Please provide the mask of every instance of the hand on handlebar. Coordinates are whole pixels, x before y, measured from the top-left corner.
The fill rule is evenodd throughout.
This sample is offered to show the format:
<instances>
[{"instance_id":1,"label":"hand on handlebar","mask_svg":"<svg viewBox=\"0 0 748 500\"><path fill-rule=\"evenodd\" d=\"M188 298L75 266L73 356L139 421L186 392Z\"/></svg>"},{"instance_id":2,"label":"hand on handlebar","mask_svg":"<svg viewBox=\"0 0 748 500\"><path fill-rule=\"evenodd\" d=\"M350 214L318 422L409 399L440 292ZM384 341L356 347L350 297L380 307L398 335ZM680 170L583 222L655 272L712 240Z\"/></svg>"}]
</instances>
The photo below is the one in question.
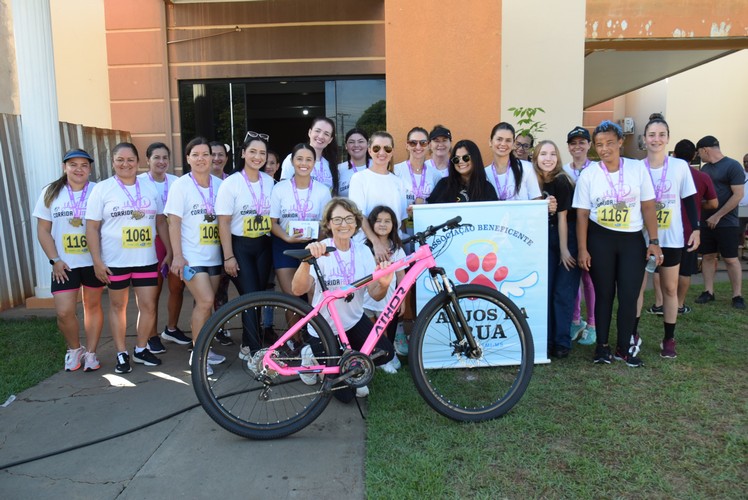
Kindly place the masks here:
<instances>
[{"instance_id":1,"label":"hand on handlebar","mask_svg":"<svg viewBox=\"0 0 748 500\"><path fill-rule=\"evenodd\" d=\"M327 254L327 245L321 242L313 242L304 247L311 253L314 258L318 258L322 256Z\"/></svg>"}]
</instances>

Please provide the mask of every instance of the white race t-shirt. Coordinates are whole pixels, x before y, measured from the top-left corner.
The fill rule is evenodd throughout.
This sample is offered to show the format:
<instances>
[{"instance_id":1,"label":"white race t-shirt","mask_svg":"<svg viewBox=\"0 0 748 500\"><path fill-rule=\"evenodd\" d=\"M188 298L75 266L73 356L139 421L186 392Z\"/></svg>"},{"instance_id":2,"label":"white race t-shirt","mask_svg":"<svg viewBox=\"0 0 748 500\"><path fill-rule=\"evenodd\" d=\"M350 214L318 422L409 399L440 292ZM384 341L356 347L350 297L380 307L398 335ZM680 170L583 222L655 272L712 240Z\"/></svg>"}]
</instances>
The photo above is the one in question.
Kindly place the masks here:
<instances>
[{"instance_id":1,"label":"white race t-shirt","mask_svg":"<svg viewBox=\"0 0 748 500\"><path fill-rule=\"evenodd\" d=\"M372 251L364 244L351 241L351 248L347 251L337 251L317 259L320 268L327 286L329 290L337 290L374 272L376 266ZM338 312L344 329L349 330L360 320L363 314L365 287L354 292L352 301L338 300L334 304ZM310 275L314 281L314 293L312 307L316 306L323 299L322 290L313 267L310 266ZM323 308L320 314L328 321L334 333L336 331L327 308ZM334 246L331 239L322 240L327 246ZM310 334L315 335L314 329L309 329ZM353 272L351 274L351 264L354 264Z\"/></svg>"},{"instance_id":2,"label":"white race t-shirt","mask_svg":"<svg viewBox=\"0 0 748 500\"><path fill-rule=\"evenodd\" d=\"M583 170L575 189L572 207L590 210L590 220L608 229L624 232L632 232L641 231L643 224L641 209L641 201L653 200L655 196L652 182L644 165L640 160L625 158L623 164L622 179L620 178L621 172L607 173L605 166L597 162L593 162L590 166ZM622 186L619 189L619 179Z\"/></svg>"},{"instance_id":3,"label":"white race t-shirt","mask_svg":"<svg viewBox=\"0 0 748 500\"><path fill-rule=\"evenodd\" d=\"M155 181L149 174L149 172L145 172L138 175L137 178L143 183L147 182L153 184L161 197L163 205L165 205L168 198L169 191L175 182L179 177L175 175L167 173L165 175L166 179L162 182Z\"/></svg>"},{"instance_id":4,"label":"white race t-shirt","mask_svg":"<svg viewBox=\"0 0 748 500\"><path fill-rule=\"evenodd\" d=\"M242 172L236 172L225 179L222 183L218 192L216 203L216 215L231 215L231 233L236 236L255 237L263 236L270 233L270 221L271 195L275 185L273 178L263 172L259 172L259 178L257 182L250 182L251 188L247 185L248 178L244 176ZM264 216L262 221L255 220L258 214Z\"/></svg>"},{"instance_id":5,"label":"white race t-shirt","mask_svg":"<svg viewBox=\"0 0 748 500\"><path fill-rule=\"evenodd\" d=\"M366 166L358 167L354 165L352 169L347 161L341 163L338 165L339 183L339 196L344 197L348 197L349 193L350 180L353 175L359 171L364 170L369 167L369 161Z\"/></svg>"},{"instance_id":6,"label":"white race t-shirt","mask_svg":"<svg viewBox=\"0 0 748 500\"><path fill-rule=\"evenodd\" d=\"M649 173L654 186L658 225L658 237L661 247L674 248L684 248L684 231L681 212L681 199L692 195L696 193L695 185L687 163L680 159L672 157L666 157L667 171L662 167L649 169ZM648 243L648 235L645 227L644 232ZM661 191L659 201L656 196ZM666 179L661 179L664 172Z\"/></svg>"},{"instance_id":7,"label":"white race t-shirt","mask_svg":"<svg viewBox=\"0 0 748 500\"><path fill-rule=\"evenodd\" d=\"M315 181L311 182L311 189L297 189L295 195L291 180L283 180L276 184L271 195L271 202L270 217L278 219L279 224L287 233L289 222L302 220L311 221L321 221L322 211L331 198L330 192L327 186Z\"/></svg>"},{"instance_id":8,"label":"white race t-shirt","mask_svg":"<svg viewBox=\"0 0 748 500\"><path fill-rule=\"evenodd\" d=\"M353 201L366 217L376 206L381 205L387 206L393 210L397 217L396 227L400 227L402 221L406 215L406 206L405 187L400 178L394 174L389 172L386 176L368 169L354 174L350 181L349 198ZM365 239L364 231L359 231L356 236L359 242Z\"/></svg>"},{"instance_id":9,"label":"white race t-shirt","mask_svg":"<svg viewBox=\"0 0 748 500\"><path fill-rule=\"evenodd\" d=\"M429 169L435 177L433 184L436 185L441 178L447 178L449 170L448 165L446 168L442 169L437 168L436 164L434 163L433 159L425 160L425 165L427 165Z\"/></svg>"},{"instance_id":10,"label":"white race t-shirt","mask_svg":"<svg viewBox=\"0 0 748 500\"><path fill-rule=\"evenodd\" d=\"M211 187L204 188L197 185L190 174L186 174L175 182L171 188L164 211L165 215L174 215L181 218L181 236L182 254L190 266L216 266L222 264L220 241L218 231L218 221L214 211L209 205L215 206L216 195L222 182L220 178L211 175L210 179L212 186L212 200L211 196ZM212 221L206 220L206 216L211 212L214 216Z\"/></svg>"},{"instance_id":11,"label":"white race t-shirt","mask_svg":"<svg viewBox=\"0 0 748 500\"><path fill-rule=\"evenodd\" d=\"M97 183L90 195L87 206L86 219L97 221L101 221L101 258L108 267L141 267L158 263L154 243L156 235L156 215L163 215L163 206L161 198L153 184L136 178L136 184L120 187L115 176ZM132 215L140 211L144 215L138 220ZM141 192L138 200L138 188ZM125 190L129 193L129 197L125 194Z\"/></svg>"},{"instance_id":12,"label":"white race t-shirt","mask_svg":"<svg viewBox=\"0 0 748 500\"><path fill-rule=\"evenodd\" d=\"M531 163L520 159L522 170L522 177L521 184L518 191L516 191L515 176L510 166L504 174L498 173L493 163L485 167L486 176L489 182L493 185L500 200L530 200L538 198L542 195L537 178Z\"/></svg>"},{"instance_id":13,"label":"white race t-shirt","mask_svg":"<svg viewBox=\"0 0 748 500\"><path fill-rule=\"evenodd\" d=\"M562 167L563 169L575 183L578 182L578 179L582 171L589 166L592 162L588 159L583 167L579 170L574 169L572 161L568 163Z\"/></svg>"},{"instance_id":14,"label":"white race t-shirt","mask_svg":"<svg viewBox=\"0 0 748 500\"><path fill-rule=\"evenodd\" d=\"M330 170L329 162L323 157L318 159L317 159L312 170L311 177L325 185L331 190L333 186L332 174ZM290 154L282 161L281 180L290 179L295 173Z\"/></svg>"},{"instance_id":15,"label":"white race t-shirt","mask_svg":"<svg viewBox=\"0 0 748 500\"><path fill-rule=\"evenodd\" d=\"M386 294L384 298L376 302L366 291L364 298L364 307L369 310L381 313L394 293L397 285L396 281L397 281L396 277L393 277ZM404 250L399 247L390 258L391 263L406 257Z\"/></svg>"},{"instance_id":16,"label":"white race t-shirt","mask_svg":"<svg viewBox=\"0 0 748 500\"><path fill-rule=\"evenodd\" d=\"M48 187L44 188L33 210L33 217L52 222L51 234L59 257L72 269L92 266L93 264L86 241L85 230L86 205L95 183L90 181L81 191L68 191L69 185L64 186L48 208L44 205L44 197ZM81 224L77 226L70 222L76 217L81 219ZM81 199L85 191L85 199Z\"/></svg>"}]
</instances>

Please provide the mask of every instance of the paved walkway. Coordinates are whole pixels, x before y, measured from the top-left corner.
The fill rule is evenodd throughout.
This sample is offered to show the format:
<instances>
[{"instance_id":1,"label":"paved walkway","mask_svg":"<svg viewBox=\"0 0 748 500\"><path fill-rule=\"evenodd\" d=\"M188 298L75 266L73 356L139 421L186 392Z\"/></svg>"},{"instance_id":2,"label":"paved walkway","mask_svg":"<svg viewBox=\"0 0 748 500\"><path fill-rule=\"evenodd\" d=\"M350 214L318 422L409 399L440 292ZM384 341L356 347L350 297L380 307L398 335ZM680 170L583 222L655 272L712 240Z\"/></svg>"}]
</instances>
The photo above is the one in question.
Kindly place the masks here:
<instances>
[{"instance_id":1,"label":"paved walkway","mask_svg":"<svg viewBox=\"0 0 748 500\"><path fill-rule=\"evenodd\" d=\"M365 424L355 404L345 405L334 399L316 422L297 434L276 441L250 441L225 431L211 420L200 406L154 425L99 444L0 471L0 499L28 498L38 499L83 498L89 499L190 498L212 497L224 499L364 497ZM95 372L59 372L38 385L17 395L17 400L6 408L0 408L0 466L80 444L135 428L198 403L191 385L187 347L166 343L167 352L160 355L163 365L153 368L133 363L133 373L120 376L113 373L115 353L106 325L98 352L103 367ZM25 317L31 315L54 317L54 311L15 309L0 314L4 318ZM132 350L136 315L131 293L127 345ZM180 326L187 330L192 300L186 290ZM163 291L159 318L164 318L167 292Z\"/></svg>"}]
</instances>

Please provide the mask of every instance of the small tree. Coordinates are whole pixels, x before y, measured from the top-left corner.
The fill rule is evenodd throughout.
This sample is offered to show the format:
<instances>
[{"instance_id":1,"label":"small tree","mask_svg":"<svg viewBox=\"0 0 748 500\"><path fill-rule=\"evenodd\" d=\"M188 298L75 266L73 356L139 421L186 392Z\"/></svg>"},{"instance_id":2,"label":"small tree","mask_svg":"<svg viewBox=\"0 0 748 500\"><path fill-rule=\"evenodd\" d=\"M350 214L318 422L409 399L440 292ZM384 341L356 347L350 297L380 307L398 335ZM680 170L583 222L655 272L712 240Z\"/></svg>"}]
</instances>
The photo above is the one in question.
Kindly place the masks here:
<instances>
[{"instance_id":1,"label":"small tree","mask_svg":"<svg viewBox=\"0 0 748 500\"><path fill-rule=\"evenodd\" d=\"M386 100L381 100L374 103L362 113L361 117L356 121L356 127L364 130L369 135L377 131L386 129Z\"/></svg>"},{"instance_id":2,"label":"small tree","mask_svg":"<svg viewBox=\"0 0 748 500\"><path fill-rule=\"evenodd\" d=\"M544 109L539 107L512 107L507 109L509 110L517 120L517 135L527 136L531 134L533 138L537 138L539 134L545 130L546 124L535 120L536 113L545 113Z\"/></svg>"}]
</instances>

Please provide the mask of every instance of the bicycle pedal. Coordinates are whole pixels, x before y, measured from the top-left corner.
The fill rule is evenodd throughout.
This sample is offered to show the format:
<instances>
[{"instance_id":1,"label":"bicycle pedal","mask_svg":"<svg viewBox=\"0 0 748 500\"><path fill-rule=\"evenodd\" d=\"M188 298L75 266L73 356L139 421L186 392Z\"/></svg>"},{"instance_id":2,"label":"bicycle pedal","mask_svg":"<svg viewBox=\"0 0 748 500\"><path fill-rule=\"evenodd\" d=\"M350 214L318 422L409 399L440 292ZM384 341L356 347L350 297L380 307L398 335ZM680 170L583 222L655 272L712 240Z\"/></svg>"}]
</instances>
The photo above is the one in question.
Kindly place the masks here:
<instances>
[{"instance_id":1,"label":"bicycle pedal","mask_svg":"<svg viewBox=\"0 0 748 500\"><path fill-rule=\"evenodd\" d=\"M370 354L370 359L374 360L380 357L388 355L387 354L387 353L384 349L375 348L371 355Z\"/></svg>"}]
</instances>

